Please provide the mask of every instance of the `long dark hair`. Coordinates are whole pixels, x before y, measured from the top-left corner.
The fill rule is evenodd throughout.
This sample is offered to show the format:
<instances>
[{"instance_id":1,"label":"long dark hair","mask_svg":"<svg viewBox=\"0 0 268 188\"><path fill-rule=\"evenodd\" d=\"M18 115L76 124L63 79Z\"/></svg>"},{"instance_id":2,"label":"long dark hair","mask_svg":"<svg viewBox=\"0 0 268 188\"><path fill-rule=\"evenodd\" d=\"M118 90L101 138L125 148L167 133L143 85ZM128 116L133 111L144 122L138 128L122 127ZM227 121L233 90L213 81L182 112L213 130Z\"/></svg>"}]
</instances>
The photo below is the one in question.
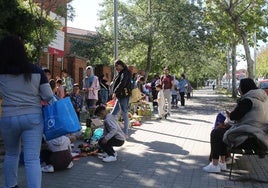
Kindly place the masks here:
<instances>
[{"instance_id":1,"label":"long dark hair","mask_svg":"<svg viewBox=\"0 0 268 188\"><path fill-rule=\"evenodd\" d=\"M17 36L13 35L8 35L3 38L0 42L0 74L13 74L15 75L24 74L24 78L26 82L31 80L31 72L29 60L22 40Z\"/></svg>"},{"instance_id":2,"label":"long dark hair","mask_svg":"<svg viewBox=\"0 0 268 188\"><path fill-rule=\"evenodd\" d=\"M240 80L240 84L239 86L243 94L244 94L251 90L258 89L253 79L249 78L245 78Z\"/></svg>"},{"instance_id":3,"label":"long dark hair","mask_svg":"<svg viewBox=\"0 0 268 188\"><path fill-rule=\"evenodd\" d=\"M118 59L116 60L115 61L115 65L121 65L123 68L124 69L128 68L127 67L127 66L122 60Z\"/></svg>"}]
</instances>

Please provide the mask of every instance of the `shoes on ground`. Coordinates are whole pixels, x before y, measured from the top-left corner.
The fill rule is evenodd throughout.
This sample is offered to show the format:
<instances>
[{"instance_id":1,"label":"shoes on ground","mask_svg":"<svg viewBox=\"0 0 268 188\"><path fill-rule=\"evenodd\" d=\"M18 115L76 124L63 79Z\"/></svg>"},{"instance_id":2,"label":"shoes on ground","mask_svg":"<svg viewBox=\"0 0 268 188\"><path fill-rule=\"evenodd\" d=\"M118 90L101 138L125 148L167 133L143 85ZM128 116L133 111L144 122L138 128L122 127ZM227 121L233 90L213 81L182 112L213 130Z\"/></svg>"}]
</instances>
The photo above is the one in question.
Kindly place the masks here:
<instances>
[{"instance_id":1,"label":"shoes on ground","mask_svg":"<svg viewBox=\"0 0 268 188\"><path fill-rule=\"evenodd\" d=\"M98 153L98 157L101 158L105 158L110 156L105 152L101 153ZM114 156L117 157L117 152L116 153L115 151Z\"/></svg>"},{"instance_id":2,"label":"shoes on ground","mask_svg":"<svg viewBox=\"0 0 268 188\"><path fill-rule=\"evenodd\" d=\"M164 119L167 119L167 116L169 115L165 114L164 117Z\"/></svg>"},{"instance_id":3,"label":"shoes on ground","mask_svg":"<svg viewBox=\"0 0 268 188\"><path fill-rule=\"evenodd\" d=\"M47 165L41 168L42 172L53 173L54 171L54 167L51 165Z\"/></svg>"},{"instance_id":4,"label":"shoes on ground","mask_svg":"<svg viewBox=\"0 0 268 188\"><path fill-rule=\"evenodd\" d=\"M211 162L210 164L204 167L203 166L203 170L209 173L220 173L221 171L221 169L220 165L213 165Z\"/></svg>"},{"instance_id":5,"label":"shoes on ground","mask_svg":"<svg viewBox=\"0 0 268 188\"><path fill-rule=\"evenodd\" d=\"M107 157L106 157L102 159L104 163L105 162L113 162L117 160L118 159L114 156L109 156Z\"/></svg>"},{"instance_id":6,"label":"shoes on ground","mask_svg":"<svg viewBox=\"0 0 268 188\"><path fill-rule=\"evenodd\" d=\"M226 164L227 163L223 163L219 162L219 164L221 171L228 171Z\"/></svg>"},{"instance_id":7,"label":"shoes on ground","mask_svg":"<svg viewBox=\"0 0 268 188\"><path fill-rule=\"evenodd\" d=\"M74 165L72 161L71 161L68 166L67 168L69 169L73 167L73 165Z\"/></svg>"}]
</instances>

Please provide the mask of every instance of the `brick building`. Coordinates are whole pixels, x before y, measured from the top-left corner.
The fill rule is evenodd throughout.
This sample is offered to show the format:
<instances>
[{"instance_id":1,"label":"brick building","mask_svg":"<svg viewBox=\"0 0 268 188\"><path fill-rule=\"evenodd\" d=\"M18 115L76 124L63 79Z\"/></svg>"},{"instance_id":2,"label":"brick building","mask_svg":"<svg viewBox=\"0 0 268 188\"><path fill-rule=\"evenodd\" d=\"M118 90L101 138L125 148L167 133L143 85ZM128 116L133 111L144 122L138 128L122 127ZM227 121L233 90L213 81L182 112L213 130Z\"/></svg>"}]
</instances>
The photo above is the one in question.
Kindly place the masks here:
<instances>
[{"instance_id":1,"label":"brick building","mask_svg":"<svg viewBox=\"0 0 268 188\"><path fill-rule=\"evenodd\" d=\"M56 76L61 76L61 70L65 69L68 73L74 80L75 83L79 83L82 87L82 82L84 75L85 69L88 64L88 59L79 56L74 53L70 53L71 45L71 40L89 40L86 36L91 35L95 35L96 33L91 31L70 27L67 26L67 20L65 15L62 22L63 26L62 31L64 39L64 46L63 51L59 51L56 49L52 49L50 48L46 51L41 59L41 66L50 70L52 74L52 78L56 79ZM58 6L67 7L67 0L51 0L50 3L40 3L40 6L53 12ZM113 75L113 71L111 67L102 65L94 66L95 70L95 73L98 77L102 73L111 81ZM36 2L45 2L40 0Z\"/></svg>"}]
</instances>

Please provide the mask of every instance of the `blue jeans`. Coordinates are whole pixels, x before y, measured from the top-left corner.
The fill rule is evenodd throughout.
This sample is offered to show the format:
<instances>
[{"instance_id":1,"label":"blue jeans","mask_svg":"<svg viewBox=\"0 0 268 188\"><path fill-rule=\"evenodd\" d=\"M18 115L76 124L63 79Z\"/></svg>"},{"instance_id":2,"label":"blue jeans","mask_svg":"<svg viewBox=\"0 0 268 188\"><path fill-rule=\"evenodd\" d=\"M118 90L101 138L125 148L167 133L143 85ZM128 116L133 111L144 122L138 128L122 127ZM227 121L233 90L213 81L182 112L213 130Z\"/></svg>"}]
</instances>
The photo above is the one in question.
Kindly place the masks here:
<instances>
[{"instance_id":1,"label":"blue jeans","mask_svg":"<svg viewBox=\"0 0 268 188\"><path fill-rule=\"evenodd\" d=\"M102 88L100 89L98 94L100 95L98 96L99 98L100 103L105 104L106 104L108 100L108 96L109 92L107 89Z\"/></svg>"},{"instance_id":2,"label":"blue jeans","mask_svg":"<svg viewBox=\"0 0 268 188\"><path fill-rule=\"evenodd\" d=\"M5 177L6 187L12 187L18 184L18 180L17 182L19 159L22 142L24 154L24 160L27 182L27 188L41 188L41 179L42 175L40 163L40 153L43 131L43 119L42 114L27 114L27 115L4 117L0 118L0 128L5 147L4 169Z\"/></svg>"},{"instance_id":3,"label":"blue jeans","mask_svg":"<svg viewBox=\"0 0 268 188\"><path fill-rule=\"evenodd\" d=\"M115 105L111 113L116 116L116 114L117 116L121 108L122 117L123 115L124 124L123 133L124 131L125 135L128 135L129 122L128 113L128 109L129 97L126 97L122 98L117 98L116 101Z\"/></svg>"}]
</instances>

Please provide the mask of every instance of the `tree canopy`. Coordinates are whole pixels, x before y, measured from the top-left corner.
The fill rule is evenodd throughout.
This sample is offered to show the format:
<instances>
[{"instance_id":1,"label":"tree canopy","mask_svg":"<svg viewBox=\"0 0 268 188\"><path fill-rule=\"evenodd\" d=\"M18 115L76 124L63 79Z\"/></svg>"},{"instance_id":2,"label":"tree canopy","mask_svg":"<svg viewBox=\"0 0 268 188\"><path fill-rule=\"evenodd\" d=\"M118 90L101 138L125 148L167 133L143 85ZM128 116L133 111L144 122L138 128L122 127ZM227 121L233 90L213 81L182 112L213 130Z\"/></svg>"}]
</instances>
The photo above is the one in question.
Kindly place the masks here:
<instances>
[{"instance_id":1,"label":"tree canopy","mask_svg":"<svg viewBox=\"0 0 268 188\"><path fill-rule=\"evenodd\" d=\"M8 1L0 1L0 36L3 36L9 34L19 35L25 42L28 51L31 58L33 62L37 62L43 52L43 48L48 46L49 43L55 38L57 29L60 29L61 25L59 21L54 19L50 16L50 12L53 11L59 15L66 17L67 11L66 7L60 4L55 0L45 2L41 1L27 0L10 0ZM73 11L69 5L69 14L71 18Z\"/></svg>"}]
</instances>

